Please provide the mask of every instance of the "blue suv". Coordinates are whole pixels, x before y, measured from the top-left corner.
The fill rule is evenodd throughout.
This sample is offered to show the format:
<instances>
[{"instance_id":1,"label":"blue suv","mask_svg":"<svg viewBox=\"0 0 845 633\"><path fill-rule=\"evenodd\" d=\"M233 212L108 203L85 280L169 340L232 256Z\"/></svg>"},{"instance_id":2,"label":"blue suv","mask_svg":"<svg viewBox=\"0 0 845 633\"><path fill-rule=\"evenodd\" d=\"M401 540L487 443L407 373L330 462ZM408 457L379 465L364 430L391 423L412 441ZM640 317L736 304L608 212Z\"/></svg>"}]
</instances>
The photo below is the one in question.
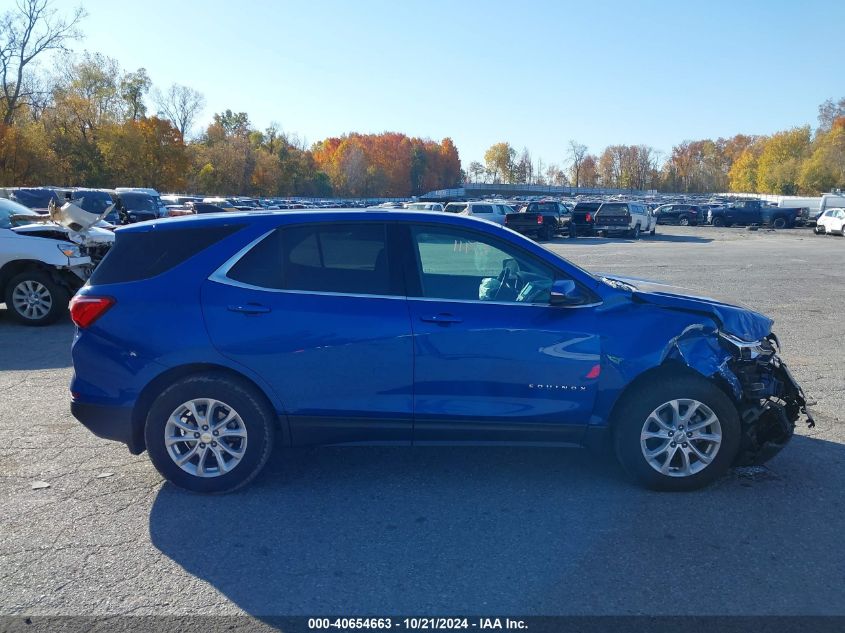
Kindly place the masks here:
<instances>
[{"instance_id":1,"label":"blue suv","mask_svg":"<svg viewBox=\"0 0 845 633\"><path fill-rule=\"evenodd\" d=\"M280 213L220 214L155 221L116 230L116 244L70 304L75 325L71 411L96 435L125 443L134 454L147 450L155 467L172 483L194 491L226 492L244 485L259 473L275 444L523 444L612 446L625 469L639 482L655 489L688 490L707 484L734 464L764 462L786 444L806 406L804 395L777 354L771 319L755 312L646 281L593 275L509 229L471 217L423 212L330 210Z\"/></svg>"}]
</instances>

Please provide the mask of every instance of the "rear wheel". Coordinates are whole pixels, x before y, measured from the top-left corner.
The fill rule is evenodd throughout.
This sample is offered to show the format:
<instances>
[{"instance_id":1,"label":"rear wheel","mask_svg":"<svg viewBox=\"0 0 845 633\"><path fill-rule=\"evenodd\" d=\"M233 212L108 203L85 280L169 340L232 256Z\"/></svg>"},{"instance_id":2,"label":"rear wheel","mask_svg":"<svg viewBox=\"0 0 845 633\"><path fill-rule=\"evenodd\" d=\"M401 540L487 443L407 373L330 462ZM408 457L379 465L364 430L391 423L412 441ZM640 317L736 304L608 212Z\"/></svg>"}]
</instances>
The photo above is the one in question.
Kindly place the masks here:
<instances>
[{"instance_id":1,"label":"rear wheel","mask_svg":"<svg viewBox=\"0 0 845 633\"><path fill-rule=\"evenodd\" d=\"M67 290L53 281L46 273L36 270L32 270L21 273L10 280L6 287L4 299L12 317L19 322L26 325L39 326L51 324L68 311L69 294Z\"/></svg>"},{"instance_id":2,"label":"rear wheel","mask_svg":"<svg viewBox=\"0 0 845 633\"><path fill-rule=\"evenodd\" d=\"M539 239L542 241L549 241L553 239L553 235L552 230L548 225L544 225L539 232Z\"/></svg>"},{"instance_id":3,"label":"rear wheel","mask_svg":"<svg viewBox=\"0 0 845 633\"><path fill-rule=\"evenodd\" d=\"M636 225L633 230L629 231L629 235L632 239L637 240L640 238L640 234L641 230L639 225Z\"/></svg>"},{"instance_id":4,"label":"rear wheel","mask_svg":"<svg viewBox=\"0 0 845 633\"><path fill-rule=\"evenodd\" d=\"M773 228L778 229L783 229L787 227L787 222L785 218L781 217L773 218L772 224Z\"/></svg>"},{"instance_id":5,"label":"rear wheel","mask_svg":"<svg viewBox=\"0 0 845 633\"><path fill-rule=\"evenodd\" d=\"M684 216L679 219L679 225L682 226L688 226L690 223L689 218Z\"/></svg>"},{"instance_id":6,"label":"rear wheel","mask_svg":"<svg viewBox=\"0 0 845 633\"><path fill-rule=\"evenodd\" d=\"M626 397L614 413L614 440L617 457L626 471L643 485L656 490L675 491L693 490L707 485L725 473L733 462L740 445L740 423L736 408L722 390L704 378L691 374L677 375L663 374Z\"/></svg>"},{"instance_id":7,"label":"rear wheel","mask_svg":"<svg viewBox=\"0 0 845 633\"><path fill-rule=\"evenodd\" d=\"M713 227L724 227L725 223L724 219L720 217L713 218L712 223Z\"/></svg>"},{"instance_id":8,"label":"rear wheel","mask_svg":"<svg viewBox=\"0 0 845 633\"><path fill-rule=\"evenodd\" d=\"M261 471L272 449L275 429L273 412L262 395L249 385L220 374L203 374L186 377L165 389L154 402L147 417L145 429L146 446L153 464L163 477L178 486L195 492L214 493L230 492L247 484Z\"/></svg>"}]
</instances>

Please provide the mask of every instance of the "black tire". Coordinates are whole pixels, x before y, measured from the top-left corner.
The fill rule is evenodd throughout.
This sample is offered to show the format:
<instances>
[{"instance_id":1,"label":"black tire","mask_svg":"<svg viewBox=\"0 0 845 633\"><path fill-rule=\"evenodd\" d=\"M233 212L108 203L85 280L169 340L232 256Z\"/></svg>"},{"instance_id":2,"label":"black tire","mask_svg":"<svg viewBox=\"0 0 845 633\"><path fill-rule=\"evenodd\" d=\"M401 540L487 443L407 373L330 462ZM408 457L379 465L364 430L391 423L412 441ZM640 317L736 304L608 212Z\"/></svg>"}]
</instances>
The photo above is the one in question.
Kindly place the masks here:
<instances>
[{"instance_id":1,"label":"black tire","mask_svg":"<svg viewBox=\"0 0 845 633\"><path fill-rule=\"evenodd\" d=\"M686 216L682 216L684 217L680 217L678 222L680 226L688 226L690 223L690 219Z\"/></svg>"},{"instance_id":2,"label":"black tire","mask_svg":"<svg viewBox=\"0 0 845 633\"><path fill-rule=\"evenodd\" d=\"M145 436L146 446L152 463L163 477L177 486L194 492L209 493L227 493L243 487L255 478L264 466L272 450L275 433L275 416L264 396L249 384L221 374L208 373L189 376L176 382L164 390L153 403L148 413L145 426ZM165 430L168 419L183 403L200 398L212 398L226 404L237 412L244 424L247 435L246 448L240 462L225 474L204 478L181 469L172 459L165 444Z\"/></svg>"},{"instance_id":3,"label":"black tire","mask_svg":"<svg viewBox=\"0 0 845 633\"><path fill-rule=\"evenodd\" d=\"M785 229L787 226L787 222L786 218L782 217L777 217L772 220L772 227L776 229Z\"/></svg>"},{"instance_id":4,"label":"black tire","mask_svg":"<svg viewBox=\"0 0 845 633\"><path fill-rule=\"evenodd\" d=\"M668 491L687 491L704 487L723 475L733 463L739 450L741 435L740 421L735 405L719 387L702 377L690 372L656 372L651 380L634 388L633 392L623 395L623 399L615 409L612 423L614 431L614 447L618 460L629 475L645 487L655 490ZM712 461L698 472L684 477L675 477L660 473L647 462L641 448L640 437L645 423L650 414L663 404L676 399L694 399L710 408L717 417L722 431L722 442Z\"/></svg>"},{"instance_id":5,"label":"black tire","mask_svg":"<svg viewBox=\"0 0 845 633\"><path fill-rule=\"evenodd\" d=\"M631 232L631 239L636 240L640 239L640 235L641 231L640 229L640 225L636 225L634 229Z\"/></svg>"},{"instance_id":6,"label":"black tire","mask_svg":"<svg viewBox=\"0 0 845 633\"><path fill-rule=\"evenodd\" d=\"M715 227L722 227L726 226L725 221L723 218L719 217L715 217L712 221L712 225Z\"/></svg>"},{"instance_id":7,"label":"black tire","mask_svg":"<svg viewBox=\"0 0 845 633\"><path fill-rule=\"evenodd\" d=\"M6 285L4 299L8 310L13 319L22 324L32 326L43 326L51 324L67 313L70 296L68 290L53 281L47 273L33 269L19 274L12 278ZM15 306L13 299L16 287L28 282L39 285L37 287L45 289L49 297L50 305L49 310L41 316L35 317L28 317Z\"/></svg>"},{"instance_id":8,"label":"black tire","mask_svg":"<svg viewBox=\"0 0 845 633\"><path fill-rule=\"evenodd\" d=\"M553 239L553 235L551 227L546 225L540 229L538 237L540 241L549 241Z\"/></svg>"}]
</instances>

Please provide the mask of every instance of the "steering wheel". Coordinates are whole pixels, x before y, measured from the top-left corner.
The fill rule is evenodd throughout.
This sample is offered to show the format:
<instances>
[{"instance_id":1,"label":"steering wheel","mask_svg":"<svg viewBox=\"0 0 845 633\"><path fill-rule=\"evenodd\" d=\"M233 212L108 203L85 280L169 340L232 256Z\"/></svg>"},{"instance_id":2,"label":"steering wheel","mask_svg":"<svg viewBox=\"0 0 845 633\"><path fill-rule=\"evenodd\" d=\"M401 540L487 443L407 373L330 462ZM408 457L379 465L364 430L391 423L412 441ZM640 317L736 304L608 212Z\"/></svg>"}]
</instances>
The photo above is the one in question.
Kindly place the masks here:
<instances>
[{"instance_id":1,"label":"steering wheel","mask_svg":"<svg viewBox=\"0 0 845 633\"><path fill-rule=\"evenodd\" d=\"M509 267L505 266L498 277L499 285L493 297L493 300L497 300L503 288L507 287L510 290L515 290L517 279L515 274Z\"/></svg>"}]
</instances>

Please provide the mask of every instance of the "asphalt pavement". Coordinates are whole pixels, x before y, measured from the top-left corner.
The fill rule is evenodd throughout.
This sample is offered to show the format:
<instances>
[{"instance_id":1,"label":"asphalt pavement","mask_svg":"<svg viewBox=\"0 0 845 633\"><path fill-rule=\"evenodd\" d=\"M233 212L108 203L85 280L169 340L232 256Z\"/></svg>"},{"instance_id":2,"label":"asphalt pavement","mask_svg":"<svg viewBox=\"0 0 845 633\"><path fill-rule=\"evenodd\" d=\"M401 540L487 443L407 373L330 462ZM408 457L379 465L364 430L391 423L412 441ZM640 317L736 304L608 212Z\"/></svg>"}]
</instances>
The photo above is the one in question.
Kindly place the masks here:
<instances>
[{"instance_id":1,"label":"asphalt pavement","mask_svg":"<svg viewBox=\"0 0 845 633\"><path fill-rule=\"evenodd\" d=\"M547 246L590 270L661 280L746 304L773 317L786 360L815 404L817 428L799 427L795 441L764 468L733 471L704 491L681 494L653 493L631 485L616 465L582 450L542 448L324 448L275 451L265 473L246 490L227 496L195 496L163 483L145 455L131 456L123 446L96 438L71 418L68 403L70 323L40 329L16 326L0 307L0 615L247 614L255 615L390 614L446 615L635 614L845 615L845 439L842 404L845 381L845 237L815 237L809 230L757 231L703 227L659 227L657 236L638 241L592 238L555 240Z\"/></svg>"}]
</instances>

